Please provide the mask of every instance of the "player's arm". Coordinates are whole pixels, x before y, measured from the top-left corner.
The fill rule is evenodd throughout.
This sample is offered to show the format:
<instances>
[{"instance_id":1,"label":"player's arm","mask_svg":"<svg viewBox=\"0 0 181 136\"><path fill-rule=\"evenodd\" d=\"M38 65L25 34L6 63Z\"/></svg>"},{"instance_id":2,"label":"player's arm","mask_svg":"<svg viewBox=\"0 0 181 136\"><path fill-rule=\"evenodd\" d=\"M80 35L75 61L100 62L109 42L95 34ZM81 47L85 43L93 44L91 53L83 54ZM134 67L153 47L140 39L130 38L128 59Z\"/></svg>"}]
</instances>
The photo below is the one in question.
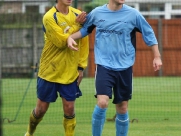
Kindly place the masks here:
<instances>
[{"instance_id":1,"label":"player's arm","mask_svg":"<svg viewBox=\"0 0 181 136\"><path fill-rule=\"evenodd\" d=\"M78 77L77 82L78 86L81 82L83 77L83 70L87 67L88 61L89 47L89 39L87 35L86 37L82 38L79 43L80 43L80 50L79 48L80 53L78 65L79 76Z\"/></svg>"},{"instance_id":2,"label":"player's arm","mask_svg":"<svg viewBox=\"0 0 181 136\"><path fill-rule=\"evenodd\" d=\"M66 39L68 38L69 34L65 33L64 32L61 28L61 27L58 26L54 18L50 15L45 15L43 18L43 24L44 32L48 40L53 43L53 44L59 48L62 48L66 46Z\"/></svg>"},{"instance_id":3,"label":"player's arm","mask_svg":"<svg viewBox=\"0 0 181 136\"><path fill-rule=\"evenodd\" d=\"M146 44L151 47L154 55L153 66L154 70L156 71L160 69L162 65L161 57L158 47L158 43L153 30L152 28L142 15L139 13L138 15L137 13L136 25L142 34L143 39Z\"/></svg>"},{"instance_id":4,"label":"player's arm","mask_svg":"<svg viewBox=\"0 0 181 136\"><path fill-rule=\"evenodd\" d=\"M75 23L71 26L67 32L69 35L70 35L80 30L80 29L86 20L86 12L82 11L84 12L82 12L79 14L78 15L76 18Z\"/></svg>"},{"instance_id":5,"label":"player's arm","mask_svg":"<svg viewBox=\"0 0 181 136\"><path fill-rule=\"evenodd\" d=\"M85 37L81 39L80 40L80 49L79 50L80 54L78 66L79 68L77 69L82 70L84 70L87 66L88 61L89 47L89 39L87 35L86 37Z\"/></svg>"},{"instance_id":6,"label":"player's arm","mask_svg":"<svg viewBox=\"0 0 181 136\"><path fill-rule=\"evenodd\" d=\"M64 32L60 26L58 26L54 18L50 15L48 15L44 16L43 21L43 25L44 31L46 35L47 38L55 45L60 48L61 48L65 47L67 43L67 39L69 35L73 33L78 31L82 26L79 24L82 23L84 20L85 22L85 15L86 17L85 13L78 15L77 19L76 19L74 24L69 28L68 28L67 32Z\"/></svg>"},{"instance_id":7,"label":"player's arm","mask_svg":"<svg viewBox=\"0 0 181 136\"><path fill-rule=\"evenodd\" d=\"M67 40L67 46L71 49L77 51L78 51L78 48L74 46L78 44L74 41L77 39L83 38L82 37L82 35L80 31L77 32L69 36Z\"/></svg>"},{"instance_id":8,"label":"player's arm","mask_svg":"<svg viewBox=\"0 0 181 136\"><path fill-rule=\"evenodd\" d=\"M154 57L153 64L154 71L160 70L162 65L161 57L158 47L158 45L156 44L151 46L153 53Z\"/></svg>"},{"instance_id":9,"label":"player's arm","mask_svg":"<svg viewBox=\"0 0 181 136\"><path fill-rule=\"evenodd\" d=\"M77 32L69 36L67 40L67 46L71 49L75 51L78 51L78 47L77 49L74 45L76 45L78 44L74 41L76 40L86 36L91 33L96 26L94 24L94 14L92 13L93 11L89 13L86 18L86 21L82 28Z\"/></svg>"},{"instance_id":10,"label":"player's arm","mask_svg":"<svg viewBox=\"0 0 181 136\"><path fill-rule=\"evenodd\" d=\"M86 17L87 13L83 11L79 14L78 15L76 18L76 21L75 22L80 24L83 25L85 23L86 19Z\"/></svg>"}]
</instances>

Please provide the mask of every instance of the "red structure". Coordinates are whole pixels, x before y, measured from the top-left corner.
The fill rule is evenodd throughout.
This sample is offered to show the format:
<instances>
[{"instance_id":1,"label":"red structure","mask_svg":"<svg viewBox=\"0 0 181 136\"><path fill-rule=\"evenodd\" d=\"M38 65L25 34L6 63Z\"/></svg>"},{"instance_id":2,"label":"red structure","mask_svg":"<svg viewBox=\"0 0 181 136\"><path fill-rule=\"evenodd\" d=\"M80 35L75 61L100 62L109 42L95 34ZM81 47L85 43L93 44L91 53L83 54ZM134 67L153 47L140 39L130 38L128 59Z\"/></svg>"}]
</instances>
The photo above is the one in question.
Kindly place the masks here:
<instances>
[{"instance_id":1,"label":"red structure","mask_svg":"<svg viewBox=\"0 0 181 136\"><path fill-rule=\"evenodd\" d=\"M156 72L153 69L152 63L153 59L152 49L148 47L144 42L141 34L137 33L137 39L136 56L136 60L133 69L134 76L181 76L181 19L173 19L169 20L161 19L159 20L155 19L149 20L151 19L147 20L154 30L156 36L158 40L160 51L162 55L163 66L161 70ZM90 47L88 74L89 78L94 76L95 69L94 58L94 40L95 30L93 33L89 35Z\"/></svg>"}]
</instances>

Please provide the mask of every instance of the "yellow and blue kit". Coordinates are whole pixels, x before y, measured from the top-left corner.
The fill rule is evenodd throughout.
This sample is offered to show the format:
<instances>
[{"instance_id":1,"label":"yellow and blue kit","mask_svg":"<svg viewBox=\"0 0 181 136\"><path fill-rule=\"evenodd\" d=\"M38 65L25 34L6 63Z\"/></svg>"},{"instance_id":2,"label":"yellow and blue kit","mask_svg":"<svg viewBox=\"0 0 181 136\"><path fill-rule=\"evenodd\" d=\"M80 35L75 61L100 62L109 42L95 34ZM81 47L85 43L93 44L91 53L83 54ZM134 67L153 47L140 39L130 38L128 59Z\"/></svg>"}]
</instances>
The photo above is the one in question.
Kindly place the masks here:
<instances>
[{"instance_id":1,"label":"yellow and blue kit","mask_svg":"<svg viewBox=\"0 0 181 136\"><path fill-rule=\"evenodd\" d=\"M68 48L67 43L67 38L72 34L78 31L81 27L81 25L74 20L76 20L76 16L81 13L81 11L70 6L69 7L69 14L65 15L61 13L54 7L53 7L44 15L43 20L43 26L45 43L42 52L40 60L40 65L39 69L38 76L39 77L47 81L52 82L64 84L69 84L75 81L78 76L78 68L85 69L87 66L88 57L89 49L89 44L88 37L85 37L76 41L79 49L78 51L74 51Z\"/></svg>"}]
</instances>

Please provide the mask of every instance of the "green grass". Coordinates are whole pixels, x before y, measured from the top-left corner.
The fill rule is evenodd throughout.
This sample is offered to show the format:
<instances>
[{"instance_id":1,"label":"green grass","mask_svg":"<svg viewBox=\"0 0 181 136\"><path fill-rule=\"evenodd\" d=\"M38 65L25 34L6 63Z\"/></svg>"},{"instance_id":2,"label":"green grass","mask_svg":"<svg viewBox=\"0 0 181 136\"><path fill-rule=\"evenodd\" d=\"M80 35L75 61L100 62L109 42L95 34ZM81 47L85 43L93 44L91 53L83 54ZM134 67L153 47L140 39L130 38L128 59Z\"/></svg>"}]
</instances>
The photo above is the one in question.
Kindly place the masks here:
<instances>
[{"instance_id":1,"label":"green grass","mask_svg":"<svg viewBox=\"0 0 181 136\"><path fill-rule=\"evenodd\" d=\"M179 121L175 122L171 121L164 121L156 122L152 121L154 122L146 122L132 123L130 124L129 135L127 136L180 136L181 132L180 127L181 125ZM37 132L36 130L35 136L62 136L64 135L63 128L61 124L45 124L41 123L37 128ZM4 135L2 136L23 136L23 135L25 132L27 126L23 124L5 124L4 127ZM87 123L81 123L77 122L76 131L76 132L75 136L91 136L91 125ZM114 123L112 122L106 122L104 128L102 136L115 136L115 130Z\"/></svg>"},{"instance_id":2,"label":"green grass","mask_svg":"<svg viewBox=\"0 0 181 136\"><path fill-rule=\"evenodd\" d=\"M130 123L129 136L181 136L181 130L180 128L181 124L181 77L164 77L160 78L146 77L136 77L133 81L133 97L129 104L129 110L130 120L137 118L138 122ZM36 99L36 79L2 79L2 92L3 100L2 115L4 119L3 126L4 136L19 136L24 134L26 130L28 122L30 111L35 107ZM91 117L96 101L94 97L94 78L84 78L82 82L80 87L83 93L83 96L76 100L76 119L77 117L76 136L91 136ZM61 103L61 99L59 98L56 103L52 103L48 111L43 120L38 127L35 136L63 136L64 134L62 123L63 112ZM108 136L115 135L115 127L114 122L106 122L104 128L103 132L103 136ZM112 100L110 100L109 107L107 113L107 118L112 118L115 113L114 105L112 104ZM8 123L8 118L10 121L15 119L16 116L16 120L11 123ZM28 84L30 84L29 89Z\"/></svg>"}]
</instances>

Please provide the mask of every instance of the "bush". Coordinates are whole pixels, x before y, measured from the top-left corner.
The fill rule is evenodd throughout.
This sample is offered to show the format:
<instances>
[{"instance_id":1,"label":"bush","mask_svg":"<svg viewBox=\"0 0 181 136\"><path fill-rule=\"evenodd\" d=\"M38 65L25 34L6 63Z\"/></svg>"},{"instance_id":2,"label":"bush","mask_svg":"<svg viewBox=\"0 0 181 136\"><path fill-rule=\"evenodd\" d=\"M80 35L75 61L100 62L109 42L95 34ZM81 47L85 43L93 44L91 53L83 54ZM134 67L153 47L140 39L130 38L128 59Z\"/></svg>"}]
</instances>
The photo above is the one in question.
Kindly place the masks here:
<instances>
[{"instance_id":1,"label":"bush","mask_svg":"<svg viewBox=\"0 0 181 136\"><path fill-rule=\"evenodd\" d=\"M90 12L95 8L101 5L97 4L89 3L90 4L85 4L85 6L83 8L85 12L89 13Z\"/></svg>"}]
</instances>

